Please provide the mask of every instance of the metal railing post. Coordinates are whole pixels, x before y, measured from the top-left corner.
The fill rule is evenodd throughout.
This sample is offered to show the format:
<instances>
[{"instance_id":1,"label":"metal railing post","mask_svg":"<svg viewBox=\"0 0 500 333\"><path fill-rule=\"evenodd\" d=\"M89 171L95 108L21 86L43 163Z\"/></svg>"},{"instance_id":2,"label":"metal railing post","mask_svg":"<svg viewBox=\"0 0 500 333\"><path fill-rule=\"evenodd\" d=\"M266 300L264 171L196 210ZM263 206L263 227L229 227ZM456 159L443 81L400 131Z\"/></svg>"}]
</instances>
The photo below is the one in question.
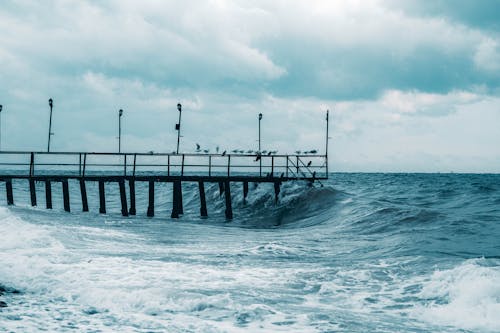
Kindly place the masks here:
<instances>
[{"instance_id":1,"label":"metal railing post","mask_svg":"<svg viewBox=\"0 0 500 333\"><path fill-rule=\"evenodd\" d=\"M209 174L209 178L211 175L211 167L212 161L212 157L210 154L209 159L209 168L208 172Z\"/></svg>"},{"instance_id":2,"label":"metal railing post","mask_svg":"<svg viewBox=\"0 0 500 333\"><path fill-rule=\"evenodd\" d=\"M181 176L183 176L184 170L184 166L185 154L182 154L182 158L181 171Z\"/></svg>"}]
</instances>

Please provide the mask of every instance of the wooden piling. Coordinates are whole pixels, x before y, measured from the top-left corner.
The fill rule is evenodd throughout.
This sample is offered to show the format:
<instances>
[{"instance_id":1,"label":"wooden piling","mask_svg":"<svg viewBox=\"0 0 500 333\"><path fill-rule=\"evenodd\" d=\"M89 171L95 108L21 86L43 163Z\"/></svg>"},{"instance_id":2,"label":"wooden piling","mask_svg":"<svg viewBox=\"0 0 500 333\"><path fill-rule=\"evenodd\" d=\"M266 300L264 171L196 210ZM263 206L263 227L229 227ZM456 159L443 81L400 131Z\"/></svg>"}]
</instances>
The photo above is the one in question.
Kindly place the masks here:
<instances>
[{"instance_id":1,"label":"wooden piling","mask_svg":"<svg viewBox=\"0 0 500 333\"><path fill-rule=\"evenodd\" d=\"M225 189L225 198L226 208L225 213L226 219L230 220L233 219L232 206L231 198L230 183L229 181L225 181L224 187Z\"/></svg>"},{"instance_id":2,"label":"wooden piling","mask_svg":"<svg viewBox=\"0 0 500 333\"><path fill-rule=\"evenodd\" d=\"M171 218L179 218L179 214L183 214L182 199L182 186L180 181L178 180L177 180L173 182L173 205L172 209Z\"/></svg>"},{"instance_id":3,"label":"wooden piling","mask_svg":"<svg viewBox=\"0 0 500 333\"><path fill-rule=\"evenodd\" d=\"M200 213L201 217L206 217L208 216L207 212L206 201L205 193L204 182L202 181L200 181L198 182L199 186L200 204Z\"/></svg>"},{"instance_id":4,"label":"wooden piling","mask_svg":"<svg viewBox=\"0 0 500 333\"><path fill-rule=\"evenodd\" d=\"M106 214L106 210L105 193L105 185L104 181L99 181L99 196L100 204L99 213L102 214Z\"/></svg>"},{"instance_id":5,"label":"wooden piling","mask_svg":"<svg viewBox=\"0 0 500 333\"><path fill-rule=\"evenodd\" d=\"M122 216L126 216L125 217L129 215L127 205L126 193L125 188L125 184L124 180L120 180L119 183L120 196L121 204L121 208Z\"/></svg>"},{"instance_id":6,"label":"wooden piling","mask_svg":"<svg viewBox=\"0 0 500 333\"><path fill-rule=\"evenodd\" d=\"M278 201L278 197L280 192L280 187L281 183L279 181L275 181L274 183L275 199L275 203L279 202Z\"/></svg>"},{"instance_id":7,"label":"wooden piling","mask_svg":"<svg viewBox=\"0 0 500 333\"><path fill-rule=\"evenodd\" d=\"M246 181L244 182L243 183L243 202L246 203L246 196L247 198L249 188L248 187L248 182Z\"/></svg>"},{"instance_id":8,"label":"wooden piling","mask_svg":"<svg viewBox=\"0 0 500 333\"><path fill-rule=\"evenodd\" d=\"M31 203L32 206L37 206L36 189L35 184L35 180L31 178L29 180L30 193Z\"/></svg>"},{"instance_id":9,"label":"wooden piling","mask_svg":"<svg viewBox=\"0 0 500 333\"><path fill-rule=\"evenodd\" d=\"M220 181L219 184L219 189L220 195L221 197L224 192L224 182Z\"/></svg>"},{"instance_id":10,"label":"wooden piling","mask_svg":"<svg viewBox=\"0 0 500 333\"><path fill-rule=\"evenodd\" d=\"M133 179L129 180L129 186L130 204L129 215L136 215L136 205L135 186L135 181L136 180Z\"/></svg>"},{"instance_id":11,"label":"wooden piling","mask_svg":"<svg viewBox=\"0 0 500 333\"><path fill-rule=\"evenodd\" d=\"M70 202L69 189L68 180L66 179L62 181L63 197L64 209L66 212L70 212Z\"/></svg>"},{"instance_id":12,"label":"wooden piling","mask_svg":"<svg viewBox=\"0 0 500 333\"><path fill-rule=\"evenodd\" d=\"M6 182L6 188L7 204L10 205L14 205L13 192L12 184L12 180L11 179L7 179Z\"/></svg>"},{"instance_id":13,"label":"wooden piling","mask_svg":"<svg viewBox=\"0 0 500 333\"><path fill-rule=\"evenodd\" d=\"M79 180L81 196L82 206L82 210L83 212L87 212L89 211L88 204L87 194L85 181L83 178Z\"/></svg>"},{"instance_id":14,"label":"wooden piling","mask_svg":"<svg viewBox=\"0 0 500 333\"><path fill-rule=\"evenodd\" d=\"M51 182L50 180L46 180L45 183L45 189L46 205L46 209L51 209L53 208L52 203L52 195L51 186Z\"/></svg>"},{"instance_id":15,"label":"wooden piling","mask_svg":"<svg viewBox=\"0 0 500 333\"><path fill-rule=\"evenodd\" d=\"M154 203L155 199L154 182L155 181L151 180L149 182L149 203L147 212L147 216L149 217L153 217L154 215Z\"/></svg>"}]
</instances>

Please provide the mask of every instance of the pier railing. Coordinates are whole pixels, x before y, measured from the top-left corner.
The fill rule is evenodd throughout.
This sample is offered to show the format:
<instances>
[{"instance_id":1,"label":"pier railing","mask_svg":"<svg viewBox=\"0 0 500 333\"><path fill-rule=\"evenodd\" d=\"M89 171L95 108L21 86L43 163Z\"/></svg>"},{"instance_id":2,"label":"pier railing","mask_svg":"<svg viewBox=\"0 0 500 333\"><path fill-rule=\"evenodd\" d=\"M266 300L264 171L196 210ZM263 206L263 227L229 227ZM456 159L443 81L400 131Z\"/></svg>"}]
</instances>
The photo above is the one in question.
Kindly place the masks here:
<instances>
[{"instance_id":1,"label":"pier railing","mask_svg":"<svg viewBox=\"0 0 500 333\"><path fill-rule=\"evenodd\" d=\"M290 180L319 180L328 178L326 155L306 154L299 155L211 154L196 154L192 153L180 154L146 153L112 153L90 152L37 152L15 151L0 151L0 177L8 177L25 178L43 176L59 175L71 178L80 178L101 175L121 177L135 177L143 175L153 175L163 177L179 177L200 176L208 178L213 177L225 177L275 178Z\"/></svg>"}]
</instances>

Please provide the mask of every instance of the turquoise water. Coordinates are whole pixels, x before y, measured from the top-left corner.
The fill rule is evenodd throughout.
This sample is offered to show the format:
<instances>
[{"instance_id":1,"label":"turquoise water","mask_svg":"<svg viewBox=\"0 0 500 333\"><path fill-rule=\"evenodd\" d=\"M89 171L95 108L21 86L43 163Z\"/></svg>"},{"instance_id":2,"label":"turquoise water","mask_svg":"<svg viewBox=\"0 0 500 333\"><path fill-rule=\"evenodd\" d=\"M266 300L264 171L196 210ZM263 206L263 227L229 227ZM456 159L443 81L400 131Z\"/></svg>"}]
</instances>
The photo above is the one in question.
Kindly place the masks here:
<instances>
[{"instance_id":1,"label":"turquoise water","mask_svg":"<svg viewBox=\"0 0 500 333\"><path fill-rule=\"evenodd\" d=\"M170 220L172 184L157 185L156 218L145 218L147 187L138 183L138 216L121 218L117 184L107 184L108 215L98 215L97 184L88 183L90 213L82 213L77 183L70 183L73 214L63 212L60 185L54 184L54 210L45 211L43 185L38 185L39 208L29 208L28 184L20 181L14 183L15 207L6 207L4 195L0 201L0 284L4 290L0 299L8 306L0 309L0 331L25 332L49 331L54 332L365 332L499 332L500 327L500 175L418 174L333 174L324 187L296 183L283 185L279 203L275 205L272 185L251 186L247 203L243 204L241 185L232 186L234 220L228 223L224 217L224 198L219 197L218 186L206 185L209 219L199 219L198 187L184 184L184 216L178 220Z\"/></svg>"}]
</instances>

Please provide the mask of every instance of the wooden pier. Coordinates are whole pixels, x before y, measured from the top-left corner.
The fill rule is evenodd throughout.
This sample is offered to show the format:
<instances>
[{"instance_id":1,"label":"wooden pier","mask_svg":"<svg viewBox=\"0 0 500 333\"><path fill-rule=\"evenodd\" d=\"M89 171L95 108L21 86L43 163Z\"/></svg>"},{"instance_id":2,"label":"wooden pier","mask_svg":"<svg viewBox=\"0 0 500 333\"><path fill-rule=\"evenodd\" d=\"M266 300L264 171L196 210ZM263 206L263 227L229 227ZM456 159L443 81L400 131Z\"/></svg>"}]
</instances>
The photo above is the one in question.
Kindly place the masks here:
<instances>
[{"instance_id":1,"label":"wooden pier","mask_svg":"<svg viewBox=\"0 0 500 333\"><path fill-rule=\"evenodd\" d=\"M64 210L70 212L72 208L70 201L68 180L78 180L80 187L82 212L89 212L86 182L97 182L99 191L99 212L106 215L106 202L105 183L116 183L119 189L122 216L137 215L135 182L145 182L149 185L147 215L152 218L155 214L155 183L173 183L173 196L171 218L178 218L183 215L183 206L182 183L193 182L199 184L200 214L203 218L208 216L205 192L205 183L218 183L221 195L224 195L226 219L233 219L231 184L239 182L243 184L243 201L247 197L249 190L248 183L274 183L274 194L277 202L281 185L288 181L302 180L313 182L328 179L328 155L307 154L295 155L252 154L175 154L129 153L63 152L44 152L0 151L0 182L5 182L7 205L14 205L12 181L16 179L26 180L29 186L31 205L38 206L36 187L43 182L45 189L45 201L47 209L52 209L52 186L57 183L61 183L62 189Z\"/></svg>"}]
</instances>

